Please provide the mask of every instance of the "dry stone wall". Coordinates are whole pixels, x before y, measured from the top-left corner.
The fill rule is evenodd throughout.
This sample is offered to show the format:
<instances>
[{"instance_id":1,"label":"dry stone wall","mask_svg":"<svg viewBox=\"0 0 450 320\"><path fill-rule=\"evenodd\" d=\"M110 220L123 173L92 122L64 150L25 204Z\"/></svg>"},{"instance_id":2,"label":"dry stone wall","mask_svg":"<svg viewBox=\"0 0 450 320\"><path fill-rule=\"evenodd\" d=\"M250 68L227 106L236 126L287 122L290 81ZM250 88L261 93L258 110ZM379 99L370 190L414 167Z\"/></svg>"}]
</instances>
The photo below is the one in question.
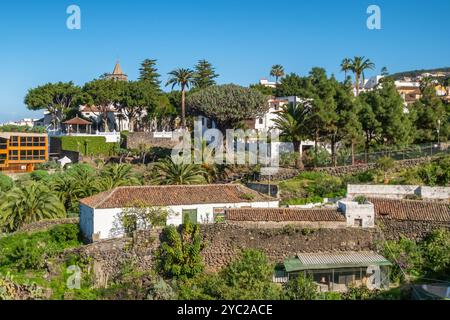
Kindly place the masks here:
<instances>
[{"instance_id":1,"label":"dry stone wall","mask_svg":"<svg viewBox=\"0 0 450 320\"><path fill-rule=\"evenodd\" d=\"M377 228L366 229L352 228L325 228L315 229L302 226L288 225L282 228L266 229L226 223L201 225L201 233L205 242L205 247L201 252L207 271L216 272L235 259L243 249L254 249L263 251L272 263L278 263L301 252L320 252L377 250L378 246L383 239L395 240L399 238L402 234L414 240L421 240L432 231L441 228L450 228L450 223L438 223L414 221L400 221L385 219L379 219ZM102 241L66 251L63 257L74 253L91 259L97 285L101 287L106 286L120 274L125 266L130 264L138 270L149 270L155 266L155 252L160 247L162 230L158 229L136 234L131 238L125 238Z\"/></svg>"},{"instance_id":2,"label":"dry stone wall","mask_svg":"<svg viewBox=\"0 0 450 320\"><path fill-rule=\"evenodd\" d=\"M444 228L450 230L450 221L446 222L415 221L399 220L382 218L377 221L378 226L382 230L385 240L398 240L401 236L405 236L406 238L418 241L422 240L430 233L435 230Z\"/></svg>"},{"instance_id":3,"label":"dry stone wall","mask_svg":"<svg viewBox=\"0 0 450 320\"><path fill-rule=\"evenodd\" d=\"M65 219L44 220L28 224L21 227L18 231L19 232L28 232L45 231L57 225L66 224L78 224L79 220L78 218L63 218Z\"/></svg>"},{"instance_id":4,"label":"dry stone wall","mask_svg":"<svg viewBox=\"0 0 450 320\"><path fill-rule=\"evenodd\" d=\"M319 172L324 172L334 176L342 176L346 175L359 173L364 172L370 169L375 169L376 164L373 163L369 164L364 164L351 166L331 167L317 168L312 170ZM397 170L414 167L426 163L428 163L433 159L429 157L424 158L412 159L396 161L396 168Z\"/></svg>"},{"instance_id":5,"label":"dry stone wall","mask_svg":"<svg viewBox=\"0 0 450 320\"><path fill-rule=\"evenodd\" d=\"M244 249L256 249L261 250L266 253L269 259L274 263L281 262L286 258L294 256L299 252L344 251L373 250L377 239L379 238L379 233L374 229L370 230L366 229L305 229L293 227L289 228L270 230L272 229L262 229L246 228L241 226L226 224L202 225L202 231L207 245L202 253L208 270L212 271L216 271L227 264L234 259L239 252Z\"/></svg>"}]
</instances>

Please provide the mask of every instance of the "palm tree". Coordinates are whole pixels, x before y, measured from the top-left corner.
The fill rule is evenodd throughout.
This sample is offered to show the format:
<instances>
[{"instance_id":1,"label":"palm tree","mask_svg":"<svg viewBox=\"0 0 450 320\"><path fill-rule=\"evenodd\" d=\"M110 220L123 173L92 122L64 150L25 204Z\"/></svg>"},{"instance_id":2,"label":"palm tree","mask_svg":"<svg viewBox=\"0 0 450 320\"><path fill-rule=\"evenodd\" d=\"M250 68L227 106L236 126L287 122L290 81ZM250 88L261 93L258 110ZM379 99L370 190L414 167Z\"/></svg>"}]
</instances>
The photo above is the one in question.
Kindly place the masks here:
<instances>
[{"instance_id":1,"label":"palm tree","mask_svg":"<svg viewBox=\"0 0 450 320\"><path fill-rule=\"evenodd\" d=\"M364 70L372 70L375 68L375 64L368 59L367 59L363 56L361 57L354 57L354 58L350 60L351 66L350 70L355 74L356 88L356 94L359 95L360 87L360 81L362 75L362 77L363 83L365 78L364 74Z\"/></svg>"},{"instance_id":2,"label":"palm tree","mask_svg":"<svg viewBox=\"0 0 450 320\"><path fill-rule=\"evenodd\" d=\"M159 184L172 185L187 185L200 184L205 183L205 172L199 165L193 164L187 164L180 162L174 162L172 158L168 157L155 164L155 168L157 172L156 182Z\"/></svg>"},{"instance_id":3,"label":"palm tree","mask_svg":"<svg viewBox=\"0 0 450 320\"><path fill-rule=\"evenodd\" d=\"M270 74L271 76L276 78L276 84L278 84L278 79L284 76L285 75L284 68L283 66L279 65L273 65Z\"/></svg>"},{"instance_id":4,"label":"palm tree","mask_svg":"<svg viewBox=\"0 0 450 320\"><path fill-rule=\"evenodd\" d=\"M186 128L186 98L185 93L186 89L190 87L190 85L194 83L195 79L195 73L193 70L180 68L167 73L171 76L167 82L166 86L172 85L172 89L177 85L181 88L182 98L182 125L183 129Z\"/></svg>"},{"instance_id":5,"label":"palm tree","mask_svg":"<svg viewBox=\"0 0 450 320\"><path fill-rule=\"evenodd\" d=\"M55 192L58 197L68 212L77 212L79 204L79 199L81 199L88 196L85 191L85 187L75 178L69 175L65 174L60 174L52 177L50 181L50 189Z\"/></svg>"},{"instance_id":6,"label":"palm tree","mask_svg":"<svg viewBox=\"0 0 450 320\"><path fill-rule=\"evenodd\" d=\"M345 80L347 80L347 72L351 70L351 60L348 58L344 58L341 64L341 71L344 72L345 76Z\"/></svg>"},{"instance_id":7,"label":"palm tree","mask_svg":"<svg viewBox=\"0 0 450 320\"><path fill-rule=\"evenodd\" d=\"M102 178L108 180L108 184L101 184L104 186L111 186L110 189L118 187L122 186L139 185L139 181L135 175L134 177L132 170L132 166L127 164L114 164L108 166L104 168L100 174Z\"/></svg>"},{"instance_id":8,"label":"palm tree","mask_svg":"<svg viewBox=\"0 0 450 320\"><path fill-rule=\"evenodd\" d=\"M2 203L0 206L0 229L4 229L8 232L14 231L20 228L22 225L46 219L64 218L66 216L66 212L64 206L57 196L45 186L39 183L33 182L21 188L15 188L4 195Z\"/></svg>"},{"instance_id":9,"label":"palm tree","mask_svg":"<svg viewBox=\"0 0 450 320\"><path fill-rule=\"evenodd\" d=\"M302 156L302 152L301 143L305 138L306 134L307 118L310 108L305 104L295 104L291 103L280 113L279 113L277 118L273 120L275 124L275 128L281 131L281 137L291 140L294 146L294 150L299 152L299 156L296 162L296 166L301 170L304 168Z\"/></svg>"},{"instance_id":10,"label":"palm tree","mask_svg":"<svg viewBox=\"0 0 450 320\"><path fill-rule=\"evenodd\" d=\"M89 166L85 164L77 164L72 166L69 170L66 171L67 178L74 179L77 185L82 190L79 195L80 198L89 197L99 192L104 191L99 188L98 181L98 176L96 170Z\"/></svg>"}]
</instances>

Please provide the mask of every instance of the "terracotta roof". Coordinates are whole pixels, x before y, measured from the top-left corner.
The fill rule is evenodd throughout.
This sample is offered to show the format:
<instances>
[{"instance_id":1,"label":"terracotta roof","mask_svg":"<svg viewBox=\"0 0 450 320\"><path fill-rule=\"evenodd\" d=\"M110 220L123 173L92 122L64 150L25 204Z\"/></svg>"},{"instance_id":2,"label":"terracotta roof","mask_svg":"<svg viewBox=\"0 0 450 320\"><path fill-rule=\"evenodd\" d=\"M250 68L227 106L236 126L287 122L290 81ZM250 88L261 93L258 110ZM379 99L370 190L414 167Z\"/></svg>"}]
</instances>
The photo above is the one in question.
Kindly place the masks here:
<instances>
[{"instance_id":1,"label":"terracotta roof","mask_svg":"<svg viewBox=\"0 0 450 320\"><path fill-rule=\"evenodd\" d=\"M92 124L92 123L88 121L78 117L77 115L75 118L69 120L64 122L64 124L73 125L88 125Z\"/></svg>"},{"instance_id":2,"label":"terracotta roof","mask_svg":"<svg viewBox=\"0 0 450 320\"><path fill-rule=\"evenodd\" d=\"M371 198L368 200L374 204L375 212L377 218L382 218L400 220L423 221L427 221L450 222L450 204L446 203L412 200L399 200L389 199Z\"/></svg>"},{"instance_id":3,"label":"terracotta roof","mask_svg":"<svg viewBox=\"0 0 450 320\"><path fill-rule=\"evenodd\" d=\"M325 221L346 221L345 216L336 210L338 209L307 209L285 208L249 208L247 209L244 208L240 209L227 209L226 216L227 220L234 221L246 221L251 222L264 221L269 222L304 221L316 222Z\"/></svg>"},{"instance_id":4,"label":"terracotta roof","mask_svg":"<svg viewBox=\"0 0 450 320\"><path fill-rule=\"evenodd\" d=\"M80 111L85 113L88 112L98 113L104 111L97 106L93 105L91 106L87 105L83 105L81 106L80 107ZM108 106L108 110L111 112L116 112L116 108L113 107L115 106Z\"/></svg>"},{"instance_id":5,"label":"terracotta roof","mask_svg":"<svg viewBox=\"0 0 450 320\"><path fill-rule=\"evenodd\" d=\"M145 186L121 187L80 200L80 203L89 207L98 209L119 208L130 206L137 202L141 202L146 205L153 206L184 205L214 203L220 204L224 203L239 203L256 202L277 201L276 199L259 193L241 185L235 184L229 184L225 185L189 185L179 186L175 185L165 186Z\"/></svg>"}]
</instances>

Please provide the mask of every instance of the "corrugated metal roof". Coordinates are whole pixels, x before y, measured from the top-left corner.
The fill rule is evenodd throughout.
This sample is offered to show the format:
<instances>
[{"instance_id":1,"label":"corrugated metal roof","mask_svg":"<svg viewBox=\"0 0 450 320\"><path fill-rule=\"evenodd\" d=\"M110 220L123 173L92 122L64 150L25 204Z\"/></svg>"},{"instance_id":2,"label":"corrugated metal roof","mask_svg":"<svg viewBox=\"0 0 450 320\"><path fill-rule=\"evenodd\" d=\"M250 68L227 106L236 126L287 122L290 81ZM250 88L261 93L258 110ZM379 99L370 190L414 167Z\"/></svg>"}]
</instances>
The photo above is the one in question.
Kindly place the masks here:
<instances>
[{"instance_id":1,"label":"corrugated metal roof","mask_svg":"<svg viewBox=\"0 0 450 320\"><path fill-rule=\"evenodd\" d=\"M286 271L289 272L304 270L337 268L352 267L360 267L374 265L391 265L391 263L378 253L372 252L338 252L334 253L299 253L296 258L286 260L285 265Z\"/></svg>"}]
</instances>

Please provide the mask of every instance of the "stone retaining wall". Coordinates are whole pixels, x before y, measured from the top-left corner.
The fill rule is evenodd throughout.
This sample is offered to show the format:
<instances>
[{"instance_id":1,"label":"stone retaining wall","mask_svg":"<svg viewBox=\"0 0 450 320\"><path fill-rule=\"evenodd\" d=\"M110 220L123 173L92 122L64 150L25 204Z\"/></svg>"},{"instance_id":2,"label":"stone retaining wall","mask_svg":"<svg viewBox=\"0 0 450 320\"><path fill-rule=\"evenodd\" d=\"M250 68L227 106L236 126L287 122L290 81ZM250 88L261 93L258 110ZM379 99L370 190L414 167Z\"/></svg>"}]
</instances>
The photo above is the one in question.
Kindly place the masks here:
<instances>
[{"instance_id":1,"label":"stone retaining wall","mask_svg":"<svg viewBox=\"0 0 450 320\"><path fill-rule=\"evenodd\" d=\"M17 232L30 232L45 231L57 225L66 224L78 224L79 220L78 218L63 218L65 219L44 220L25 225L20 228Z\"/></svg>"},{"instance_id":2,"label":"stone retaining wall","mask_svg":"<svg viewBox=\"0 0 450 320\"><path fill-rule=\"evenodd\" d=\"M246 228L241 226L228 224L202 225L202 231L207 245L202 253L208 271L216 271L226 265L235 258L238 253L243 249L256 249L261 250L266 253L270 261L275 263L283 261L286 258L294 256L299 252L342 251L374 250L374 244L379 237L379 233L375 230L359 229L304 229L295 227L280 229L260 229Z\"/></svg>"},{"instance_id":3,"label":"stone retaining wall","mask_svg":"<svg viewBox=\"0 0 450 320\"><path fill-rule=\"evenodd\" d=\"M378 227L370 229L350 228L334 228L330 227L318 229L311 227L295 225L286 225L281 228L256 228L252 226L227 223L202 225L200 229L206 246L201 252L207 271L217 271L235 259L243 249L255 249L263 251L273 263L281 262L286 258L295 256L299 252L354 251L377 250L379 244L383 239L396 240L402 234L414 240L421 240L431 231L441 228L450 228L450 223L437 223L410 221L399 221L380 218L377 222ZM155 250L159 248L161 241L161 228L137 234L131 238L125 238L102 241L74 249L67 250L62 257L75 253L85 257L89 257L93 262L93 269L97 286L102 287L106 286L120 274L125 266L131 264L137 270L148 270L154 267Z\"/></svg>"},{"instance_id":4,"label":"stone retaining wall","mask_svg":"<svg viewBox=\"0 0 450 320\"><path fill-rule=\"evenodd\" d=\"M342 176L346 175L359 173L364 172L370 169L374 169L376 166L375 162L370 164L364 164L351 166L331 167L326 167L322 168L310 169L319 172L324 172L334 176ZM424 158L412 159L396 161L396 169L399 170L414 167L426 163L428 163L433 159L429 157Z\"/></svg>"},{"instance_id":5,"label":"stone retaining wall","mask_svg":"<svg viewBox=\"0 0 450 320\"><path fill-rule=\"evenodd\" d=\"M401 236L405 236L407 238L418 241L422 240L430 233L435 230L443 228L450 230L450 221L446 222L415 221L398 220L382 218L377 221L377 224L382 231L386 240L398 240Z\"/></svg>"}]
</instances>

